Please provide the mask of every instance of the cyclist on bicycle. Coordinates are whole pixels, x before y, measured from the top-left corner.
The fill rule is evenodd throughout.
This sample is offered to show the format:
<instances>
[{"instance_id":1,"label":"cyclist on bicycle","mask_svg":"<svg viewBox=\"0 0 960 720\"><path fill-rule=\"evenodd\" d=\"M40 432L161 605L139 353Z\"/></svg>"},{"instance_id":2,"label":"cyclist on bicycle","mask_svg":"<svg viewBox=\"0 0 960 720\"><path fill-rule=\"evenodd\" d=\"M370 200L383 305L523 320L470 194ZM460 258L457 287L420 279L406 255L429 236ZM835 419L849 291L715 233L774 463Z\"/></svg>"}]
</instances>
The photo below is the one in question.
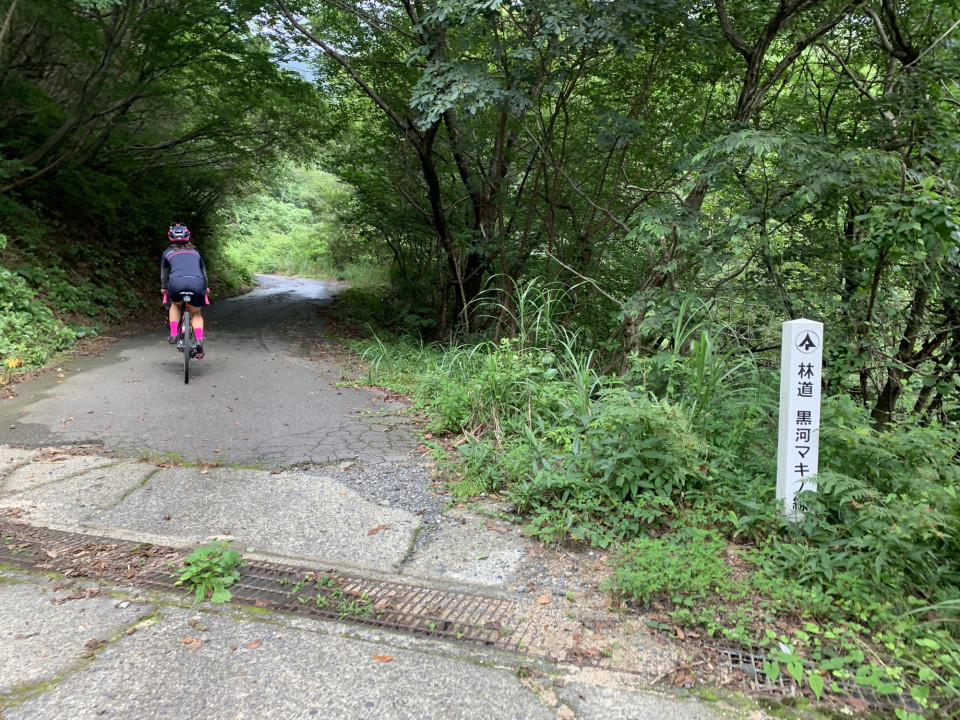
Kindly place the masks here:
<instances>
[{"instance_id":1,"label":"cyclist on bicycle","mask_svg":"<svg viewBox=\"0 0 960 720\"><path fill-rule=\"evenodd\" d=\"M170 302L169 310L170 344L175 344L183 307L188 311L196 339L195 358L202 359L204 355L202 340L204 324L201 312L201 305L210 305L208 281L203 260L195 246L190 242L191 236L189 229L183 223L174 223L169 227L168 238L172 244L164 251L161 262L161 286L164 296L164 303ZM182 297L184 293L192 293L192 303L186 303Z\"/></svg>"}]
</instances>

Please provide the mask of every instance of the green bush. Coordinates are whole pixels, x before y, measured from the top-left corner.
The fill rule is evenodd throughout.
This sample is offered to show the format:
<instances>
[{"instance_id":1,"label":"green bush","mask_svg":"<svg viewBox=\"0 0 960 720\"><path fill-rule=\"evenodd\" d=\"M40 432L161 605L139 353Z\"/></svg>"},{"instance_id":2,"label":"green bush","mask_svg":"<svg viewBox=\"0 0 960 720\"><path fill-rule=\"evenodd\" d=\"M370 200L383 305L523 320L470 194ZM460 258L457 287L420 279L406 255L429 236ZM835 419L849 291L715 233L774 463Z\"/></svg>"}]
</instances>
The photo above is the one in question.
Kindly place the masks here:
<instances>
[{"instance_id":1,"label":"green bush","mask_svg":"<svg viewBox=\"0 0 960 720\"><path fill-rule=\"evenodd\" d=\"M654 595L663 595L676 604L692 606L698 601L710 600L742 594L742 590L735 587L732 573L722 557L728 542L717 530L692 527L684 527L674 533L661 537L653 537L643 534L620 547L620 559L612 575L608 589L648 603Z\"/></svg>"},{"instance_id":2,"label":"green bush","mask_svg":"<svg viewBox=\"0 0 960 720\"><path fill-rule=\"evenodd\" d=\"M4 363L3 372L22 366L40 366L50 358L51 354L69 347L76 340L76 333L58 322L49 308L41 302L22 277L0 266L0 358Z\"/></svg>"},{"instance_id":3,"label":"green bush","mask_svg":"<svg viewBox=\"0 0 960 720\"><path fill-rule=\"evenodd\" d=\"M837 571L846 571L870 581L877 593L905 592L932 599L944 588L960 588L960 469L954 457L960 444L960 431L940 426L897 425L880 432L870 426L867 413L845 398L831 398L824 404L821 433L821 472L817 479L818 490L807 498L810 509L797 528L811 547L831 549L791 569L803 579L829 582Z\"/></svg>"},{"instance_id":4,"label":"green bush","mask_svg":"<svg viewBox=\"0 0 960 720\"><path fill-rule=\"evenodd\" d=\"M514 481L505 492L520 511L531 513L531 533L547 541L562 541L570 537L605 547L615 541L633 537L647 526L656 526L687 493L700 487L705 478L704 445L689 429L689 420L680 408L619 386L602 389L588 412L573 419L580 427L565 426L561 434L569 448L560 449L538 442L539 436L531 432L513 446L512 455L521 456L520 446L535 460L531 468L517 468L505 474ZM496 470L504 469L498 462Z\"/></svg>"}]
</instances>

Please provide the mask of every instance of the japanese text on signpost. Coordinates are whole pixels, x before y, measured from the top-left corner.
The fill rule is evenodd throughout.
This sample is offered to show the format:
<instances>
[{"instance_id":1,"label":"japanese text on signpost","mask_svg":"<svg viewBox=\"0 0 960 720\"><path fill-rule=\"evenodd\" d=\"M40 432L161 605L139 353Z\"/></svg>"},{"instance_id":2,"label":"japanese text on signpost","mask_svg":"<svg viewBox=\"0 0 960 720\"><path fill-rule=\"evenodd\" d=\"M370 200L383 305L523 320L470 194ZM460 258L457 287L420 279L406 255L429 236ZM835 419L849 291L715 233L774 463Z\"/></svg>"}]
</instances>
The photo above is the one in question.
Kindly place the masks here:
<instances>
[{"instance_id":1,"label":"japanese text on signpost","mask_svg":"<svg viewBox=\"0 0 960 720\"><path fill-rule=\"evenodd\" d=\"M818 446L819 438L823 327L821 323L804 319L784 323L782 339L777 490L777 497L787 515L797 518L807 509L797 502L796 495L805 490L817 490L813 478L818 472Z\"/></svg>"}]
</instances>

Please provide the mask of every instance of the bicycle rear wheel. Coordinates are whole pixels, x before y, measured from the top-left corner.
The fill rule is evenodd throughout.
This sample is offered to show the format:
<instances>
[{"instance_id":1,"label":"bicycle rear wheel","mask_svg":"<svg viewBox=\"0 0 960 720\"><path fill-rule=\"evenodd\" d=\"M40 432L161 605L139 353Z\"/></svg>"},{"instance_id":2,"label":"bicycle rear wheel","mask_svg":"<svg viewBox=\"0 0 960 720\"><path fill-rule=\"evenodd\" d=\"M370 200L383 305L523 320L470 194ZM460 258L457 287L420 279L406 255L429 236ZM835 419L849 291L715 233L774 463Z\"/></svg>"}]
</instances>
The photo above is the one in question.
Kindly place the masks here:
<instances>
[{"instance_id":1,"label":"bicycle rear wheel","mask_svg":"<svg viewBox=\"0 0 960 720\"><path fill-rule=\"evenodd\" d=\"M189 320L189 315L185 310L181 322L181 330L183 338L184 380L185 384L189 383L190 376L189 371L191 355L194 344L194 339L193 330Z\"/></svg>"}]
</instances>

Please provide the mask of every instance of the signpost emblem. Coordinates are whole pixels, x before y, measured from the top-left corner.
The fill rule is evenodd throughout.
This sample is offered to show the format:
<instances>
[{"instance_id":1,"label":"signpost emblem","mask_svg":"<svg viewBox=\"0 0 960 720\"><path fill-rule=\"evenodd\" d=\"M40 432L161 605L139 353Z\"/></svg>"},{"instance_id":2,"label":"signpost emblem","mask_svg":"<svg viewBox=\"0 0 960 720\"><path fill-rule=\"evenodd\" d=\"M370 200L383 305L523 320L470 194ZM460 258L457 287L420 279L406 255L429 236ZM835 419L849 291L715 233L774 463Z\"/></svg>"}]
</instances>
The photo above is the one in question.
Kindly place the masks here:
<instances>
[{"instance_id":1,"label":"signpost emblem","mask_svg":"<svg viewBox=\"0 0 960 720\"><path fill-rule=\"evenodd\" d=\"M820 340L818 334L810 330L798 333L796 346L799 351L805 354L815 353L820 346Z\"/></svg>"}]
</instances>

